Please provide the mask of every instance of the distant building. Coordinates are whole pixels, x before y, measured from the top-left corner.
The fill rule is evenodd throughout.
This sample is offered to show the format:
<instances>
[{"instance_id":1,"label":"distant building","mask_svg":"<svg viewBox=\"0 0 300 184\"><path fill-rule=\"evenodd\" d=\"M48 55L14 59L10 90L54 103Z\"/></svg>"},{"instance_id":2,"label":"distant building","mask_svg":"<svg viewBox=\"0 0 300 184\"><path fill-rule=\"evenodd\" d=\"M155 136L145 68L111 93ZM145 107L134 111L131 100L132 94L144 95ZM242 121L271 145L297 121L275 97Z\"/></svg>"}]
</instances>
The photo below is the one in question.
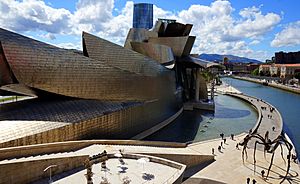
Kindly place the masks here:
<instances>
[{"instance_id":1,"label":"distant building","mask_svg":"<svg viewBox=\"0 0 300 184\"><path fill-rule=\"evenodd\" d=\"M252 72L260 66L259 64L248 64L247 67L248 72L251 73Z\"/></svg>"},{"instance_id":2,"label":"distant building","mask_svg":"<svg viewBox=\"0 0 300 184\"><path fill-rule=\"evenodd\" d=\"M133 21L133 28L140 28L151 29L153 26L153 4L143 3L137 3L139 4L134 4Z\"/></svg>"},{"instance_id":3,"label":"distant building","mask_svg":"<svg viewBox=\"0 0 300 184\"><path fill-rule=\"evenodd\" d=\"M300 51L296 52L291 52L287 53L283 52L279 52L275 53L275 63L278 64L293 64L300 63Z\"/></svg>"},{"instance_id":4,"label":"distant building","mask_svg":"<svg viewBox=\"0 0 300 184\"><path fill-rule=\"evenodd\" d=\"M296 73L300 72L300 64L264 64L265 65L260 65L259 69L259 73L261 73L265 75L276 76L282 78L293 78Z\"/></svg>"}]
</instances>

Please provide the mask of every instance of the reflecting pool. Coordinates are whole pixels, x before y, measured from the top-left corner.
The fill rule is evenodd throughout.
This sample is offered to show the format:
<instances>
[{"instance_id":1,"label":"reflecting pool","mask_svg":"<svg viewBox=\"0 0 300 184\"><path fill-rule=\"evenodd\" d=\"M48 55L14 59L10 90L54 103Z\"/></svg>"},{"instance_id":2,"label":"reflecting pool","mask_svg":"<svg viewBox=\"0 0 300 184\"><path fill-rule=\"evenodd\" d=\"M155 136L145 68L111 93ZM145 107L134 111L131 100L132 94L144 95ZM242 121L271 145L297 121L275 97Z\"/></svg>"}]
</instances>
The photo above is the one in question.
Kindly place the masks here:
<instances>
[{"instance_id":1,"label":"reflecting pool","mask_svg":"<svg viewBox=\"0 0 300 184\"><path fill-rule=\"evenodd\" d=\"M207 111L185 111L173 122L164 128L148 137L144 140L164 141L177 142L194 142L217 138L218 138L221 132L228 136L231 134L239 134L247 131L255 125L258 115L255 109L249 104L236 98L224 95L219 95L215 97L215 105L216 103L215 113Z\"/></svg>"}]
</instances>

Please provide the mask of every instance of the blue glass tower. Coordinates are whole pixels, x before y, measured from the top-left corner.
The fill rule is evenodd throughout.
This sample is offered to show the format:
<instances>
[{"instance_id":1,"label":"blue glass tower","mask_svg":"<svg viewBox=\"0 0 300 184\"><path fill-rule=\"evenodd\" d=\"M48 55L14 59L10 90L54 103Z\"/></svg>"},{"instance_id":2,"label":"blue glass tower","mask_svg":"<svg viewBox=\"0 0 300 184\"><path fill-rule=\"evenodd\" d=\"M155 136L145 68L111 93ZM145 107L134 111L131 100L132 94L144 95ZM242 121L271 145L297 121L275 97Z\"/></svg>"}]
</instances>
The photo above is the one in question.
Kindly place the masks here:
<instances>
[{"instance_id":1,"label":"blue glass tower","mask_svg":"<svg viewBox=\"0 0 300 184\"><path fill-rule=\"evenodd\" d=\"M153 26L153 4L143 3L137 3L139 4L134 4L133 21L133 28L140 28L151 29Z\"/></svg>"}]
</instances>

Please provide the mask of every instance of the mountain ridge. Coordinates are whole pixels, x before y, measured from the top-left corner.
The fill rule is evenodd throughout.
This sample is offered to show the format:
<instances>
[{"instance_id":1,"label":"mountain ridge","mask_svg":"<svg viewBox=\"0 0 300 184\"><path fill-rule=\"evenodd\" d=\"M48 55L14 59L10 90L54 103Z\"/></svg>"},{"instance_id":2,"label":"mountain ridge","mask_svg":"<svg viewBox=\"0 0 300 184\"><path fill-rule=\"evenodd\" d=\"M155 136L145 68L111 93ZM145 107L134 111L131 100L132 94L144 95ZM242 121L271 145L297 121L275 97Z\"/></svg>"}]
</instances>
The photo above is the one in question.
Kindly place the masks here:
<instances>
[{"instance_id":1,"label":"mountain ridge","mask_svg":"<svg viewBox=\"0 0 300 184\"><path fill-rule=\"evenodd\" d=\"M227 57L229 62L238 63L262 63L261 61L254 59L232 55L227 55L213 54L209 54L203 53L198 56L198 58L205 60L211 61L216 62L214 61L221 62L222 62L224 57Z\"/></svg>"}]
</instances>

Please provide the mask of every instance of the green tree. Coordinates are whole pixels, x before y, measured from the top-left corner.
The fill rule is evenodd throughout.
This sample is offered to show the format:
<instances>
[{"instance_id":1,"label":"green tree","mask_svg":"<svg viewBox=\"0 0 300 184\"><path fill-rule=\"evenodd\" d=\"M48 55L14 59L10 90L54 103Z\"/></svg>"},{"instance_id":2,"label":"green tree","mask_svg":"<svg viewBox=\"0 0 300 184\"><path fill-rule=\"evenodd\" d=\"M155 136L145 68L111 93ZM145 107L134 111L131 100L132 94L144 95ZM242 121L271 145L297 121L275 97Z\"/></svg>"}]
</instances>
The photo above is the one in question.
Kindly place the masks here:
<instances>
[{"instance_id":1,"label":"green tree","mask_svg":"<svg viewBox=\"0 0 300 184\"><path fill-rule=\"evenodd\" d=\"M295 73L294 77L299 80L300 80L300 72L296 72L298 73Z\"/></svg>"},{"instance_id":2,"label":"green tree","mask_svg":"<svg viewBox=\"0 0 300 184\"><path fill-rule=\"evenodd\" d=\"M259 74L259 68L257 68L250 73L253 75L258 76Z\"/></svg>"}]
</instances>

